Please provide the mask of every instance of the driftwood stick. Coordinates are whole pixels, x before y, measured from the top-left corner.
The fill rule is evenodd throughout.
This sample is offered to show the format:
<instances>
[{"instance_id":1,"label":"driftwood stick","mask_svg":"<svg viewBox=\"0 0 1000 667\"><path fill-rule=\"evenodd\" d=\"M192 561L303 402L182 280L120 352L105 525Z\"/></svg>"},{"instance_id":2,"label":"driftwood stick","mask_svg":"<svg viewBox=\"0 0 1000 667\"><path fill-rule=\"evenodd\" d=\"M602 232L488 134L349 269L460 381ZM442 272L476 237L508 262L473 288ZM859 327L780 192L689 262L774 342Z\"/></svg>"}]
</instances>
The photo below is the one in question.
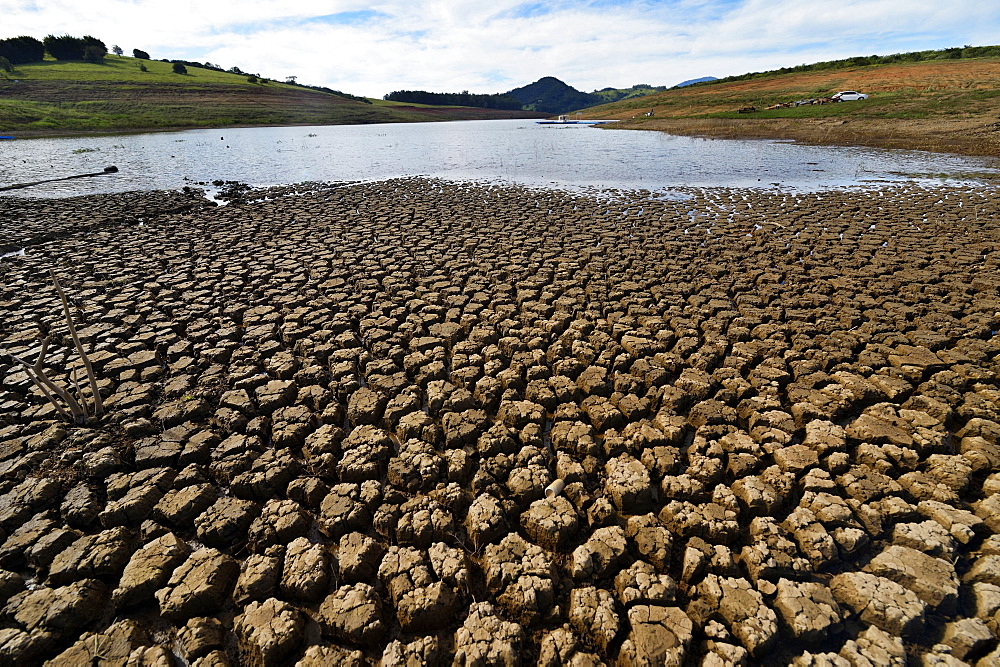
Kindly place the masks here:
<instances>
[{"instance_id":1,"label":"driftwood stick","mask_svg":"<svg viewBox=\"0 0 1000 667\"><path fill-rule=\"evenodd\" d=\"M73 368L71 372L71 380L74 386L77 395L80 399L81 406L83 410L84 422L89 416L87 401L83 398L83 394L78 379L77 369Z\"/></svg>"},{"instance_id":2,"label":"driftwood stick","mask_svg":"<svg viewBox=\"0 0 1000 667\"><path fill-rule=\"evenodd\" d=\"M74 324L68 301L56 277L54 270L50 269L49 271L62 302L65 317L76 349L84 365L89 381L94 403L93 416L100 417L103 413L103 403L95 374L88 356L81 343Z\"/></svg>"},{"instance_id":3,"label":"driftwood stick","mask_svg":"<svg viewBox=\"0 0 1000 667\"><path fill-rule=\"evenodd\" d=\"M43 372L35 371L40 365L42 359L40 358L36 365L32 365L12 353L8 352L9 356L22 366L31 380L42 392L61 416L75 423L82 423L83 410L80 405L71 394L57 385ZM72 414L67 413L65 409L55 399L52 394L59 396L66 404Z\"/></svg>"},{"instance_id":4,"label":"driftwood stick","mask_svg":"<svg viewBox=\"0 0 1000 667\"><path fill-rule=\"evenodd\" d=\"M81 174L32 182L13 184L6 186L0 186L0 191L5 191L25 188L43 184L71 180L80 178L95 177L110 174L117 173L118 169L114 166L108 166L101 172Z\"/></svg>"}]
</instances>

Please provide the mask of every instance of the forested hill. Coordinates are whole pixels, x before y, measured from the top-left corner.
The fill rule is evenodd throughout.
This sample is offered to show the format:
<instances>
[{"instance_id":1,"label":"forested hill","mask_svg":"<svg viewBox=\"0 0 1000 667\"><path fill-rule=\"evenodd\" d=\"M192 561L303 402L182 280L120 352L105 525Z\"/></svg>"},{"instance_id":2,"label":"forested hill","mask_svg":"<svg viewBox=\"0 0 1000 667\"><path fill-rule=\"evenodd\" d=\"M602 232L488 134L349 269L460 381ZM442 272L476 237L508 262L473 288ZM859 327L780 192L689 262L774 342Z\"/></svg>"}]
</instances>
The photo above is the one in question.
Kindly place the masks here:
<instances>
[{"instance_id":1,"label":"forested hill","mask_svg":"<svg viewBox=\"0 0 1000 667\"><path fill-rule=\"evenodd\" d=\"M518 99L508 94L472 94L467 91L459 93L436 93L425 91L408 91L404 90L391 92L383 97L386 101L433 105L463 106L507 110L521 110L522 104Z\"/></svg>"}]
</instances>

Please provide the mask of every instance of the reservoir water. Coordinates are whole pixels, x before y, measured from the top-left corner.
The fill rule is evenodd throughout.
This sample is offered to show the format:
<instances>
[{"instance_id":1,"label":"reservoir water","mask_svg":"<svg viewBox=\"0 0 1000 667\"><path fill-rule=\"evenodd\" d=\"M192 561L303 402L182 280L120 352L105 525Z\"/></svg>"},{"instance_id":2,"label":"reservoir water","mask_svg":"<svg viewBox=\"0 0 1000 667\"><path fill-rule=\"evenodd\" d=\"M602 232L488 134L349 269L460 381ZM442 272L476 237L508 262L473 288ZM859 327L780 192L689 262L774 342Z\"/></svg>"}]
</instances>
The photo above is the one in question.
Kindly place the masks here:
<instances>
[{"instance_id":1,"label":"reservoir water","mask_svg":"<svg viewBox=\"0 0 1000 667\"><path fill-rule=\"evenodd\" d=\"M257 187L306 181L378 180L406 176L429 176L449 179L515 183L566 188L614 188L659 190L689 187L775 187L813 189L892 182L956 183L999 172L997 160L917 152L848 147L820 147L773 141L716 140L675 136L659 132L629 131L569 125L543 126L529 120L503 120L381 125L220 129L124 135L0 141L0 186L102 171L105 166L117 165L119 173L14 190L5 194L30 197L56 197L103 192L182 188L216 180L241 181Z\"/></svg>"}]
</instances>

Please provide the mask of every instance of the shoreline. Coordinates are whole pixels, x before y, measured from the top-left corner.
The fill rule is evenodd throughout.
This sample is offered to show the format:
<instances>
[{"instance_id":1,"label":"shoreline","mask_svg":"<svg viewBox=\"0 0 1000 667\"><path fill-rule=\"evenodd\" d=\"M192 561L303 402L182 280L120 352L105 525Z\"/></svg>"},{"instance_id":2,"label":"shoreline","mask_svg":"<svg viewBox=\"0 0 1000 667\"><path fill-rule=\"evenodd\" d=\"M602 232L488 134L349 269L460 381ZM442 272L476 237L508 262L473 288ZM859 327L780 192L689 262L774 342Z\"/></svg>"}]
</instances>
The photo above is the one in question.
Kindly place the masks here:
<instances>
[{"instance_id":1,"label":"shoreline","mask_svg":"<svg viewBox=\"0 0 1000 667\"><path fill-rule=\"evenodd\" d=\"M103 391L106 414L83 427L65 423L9 355L0 355L0 526L0 564L8 625L0 649L7 662L79 664L139 657L240 664L385 664L560 660L612 664L700 664L705 660L783 664L823 653L858 662L963 660L988 665L1000 660L989 601L1000 556L1000 191L993 187L908 185L853 191L790 192L764 189L696 188L681 202L639 189L605 195L413 178L332 185L309 183L239 191L242 197L217 207L191 190L35 199L0 197L0 247L15 238L26 253L0 260L0 348L34 362L42 341L52 336L46 368L56 382L70 384L62 306L47 272L57 272Z\"/></svg>"},{"instance_id":2,"label":"shoreline","mask_svg":"<svg viewBox=\"0 0 1000 667\"><path fill-rule=\"evenodd\" d=\"M981 157L1000 158L1000 123L986 126L979 121L965 120L944 121L939 119L925 121L915 120L827 119L760 119L698 118L654 118L656 119L624 120L602 129L621 129L662 131L672 134L721 139L754 139L791 140L808 145L850 146L923 151Z\"/></svg>"}]
</instances>

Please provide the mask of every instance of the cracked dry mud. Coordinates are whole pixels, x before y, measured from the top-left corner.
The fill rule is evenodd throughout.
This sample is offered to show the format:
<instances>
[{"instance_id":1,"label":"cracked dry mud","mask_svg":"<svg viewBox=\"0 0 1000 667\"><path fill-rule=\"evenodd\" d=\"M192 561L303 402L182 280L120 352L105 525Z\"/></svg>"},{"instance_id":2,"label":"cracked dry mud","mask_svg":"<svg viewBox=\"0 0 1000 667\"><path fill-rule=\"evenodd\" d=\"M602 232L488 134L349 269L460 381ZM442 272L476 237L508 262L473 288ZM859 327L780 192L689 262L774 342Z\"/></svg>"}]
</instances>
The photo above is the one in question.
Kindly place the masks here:
<instances>
[{"instance_id":1,"label":"cracked dry mud","mask_svg":"<svg viewBox=\"0 0 1000 667\"><path fill-rule=\"evenodd\" d=\"M0 198L0 250L28 248L0 261L0 343L28 359L52 333L49 370L63 382L75 365L47 269L54 268L72 298L81 335L98 372L108 414L83 428L63 423L9 356L0 357L0 660L3 664L392 665L995 664L1000 661L1000 252L999 194L988 188L902 186L812 193L718 189L685 191L682 199L642 190L582 194L414 179L363 184L308 184L251 191L232 205L215 208L194 191L96 196L47 201ZM557 478L566 486L555 498L544 491Z\"/></svg>"}]
</instances>

